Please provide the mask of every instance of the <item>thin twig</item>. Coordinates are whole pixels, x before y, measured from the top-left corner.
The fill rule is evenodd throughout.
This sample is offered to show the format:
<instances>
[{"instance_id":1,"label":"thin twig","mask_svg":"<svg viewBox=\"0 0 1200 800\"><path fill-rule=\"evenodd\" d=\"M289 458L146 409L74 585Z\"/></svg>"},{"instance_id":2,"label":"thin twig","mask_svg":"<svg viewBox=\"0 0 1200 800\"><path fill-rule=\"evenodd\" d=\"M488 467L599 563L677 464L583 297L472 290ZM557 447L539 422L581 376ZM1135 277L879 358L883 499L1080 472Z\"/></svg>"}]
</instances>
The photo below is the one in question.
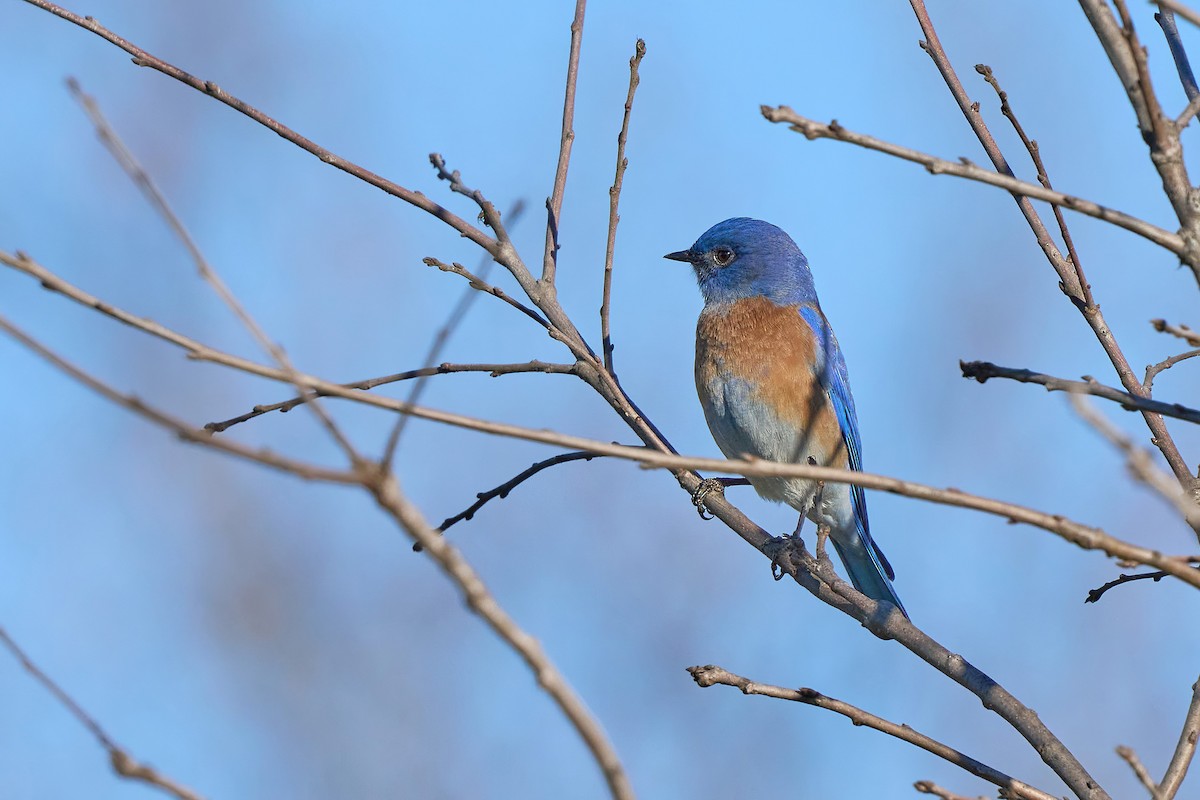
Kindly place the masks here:
<instances>
[{"instance_id":1,"label":"thin twig","mask_svg":"<svg viewBox=\"0 0 1200 800\"><path fill-rule=\"evenodd\" d=\"M1107 582L1095 589L1090 589L1083 603L1097 603L1109 590L1125 584L1148 579L1156 583L1166 576L1166 572L1159 570L1151 572L1130 574L1119 574L1117 578Z\"/></svg>"},{"instance_id":2,"label":"thin twig","mask_svg":"<svg viewBox=\"0 0 1200 800\"><path fill-rule=\"evenodd\" d=\"M937 756L984 780L1010 792L1012 796L1032 800L1057 800L1054 796L1016 779L910 727L892 722L853 705L828 696L809 688L792 689L758 683L714 665L688 667L687 670L700 687L709 687L719 684L737 688L747 695L759 695L811 705L845 716L856 726L866 726L906 742Z\"/></svg>"},{"instance_id":3,"label":"thin twig","mask_svg":"<svg viewBox=\"0 0 1200 800\"><path fill-rule=\"evenodd\" d=\"M1175 325L1167 322L1163 319L1153 319L1149 321L1156 331L1165 332L1182 339L1191 345L1200 346L1200 333L1185 325Z\"/></svg>"},{"instance_id":4,"label":"thin twig","mask_svg":"<svg viewBox=\"0 0 1200 800\"><path fill-rule=\"evenodd\" d=\"M823 123L802 116L786 105L775 107L763 105L760 110L764 117L771 122L788 124L790 129L803 135L810 140L825 138L848 143L922 165L933 175L950 175L996 186L1017 195L1052 203L1115 225L1145 238L1179 256L1185 253L1184 241L1179 235L1133 216L1076 196L1066 194L995 171L984 168L964 159L957 163L849 130L837 122Z\"/></svg>"},{"instance_id":5,"label":"thin twig","mask_svg":"<svg viewBox=\"0 0 1200 800\"><path fill-rule=\"evenodd\" d=\"M406 380L417 379L446 374L485 373L492 377L522 373L575 374L577 370L576 365L547 363L536 360L527 362L500 364L458 364L448 363L339 385L346 389L369 390L378 386ZM206 423L204 429L214 433L220 433L236 425L274 411L284 413L308 401L309 396L298 396L278 403L257 405L249 412L223 421ZM313 393L319 397L330 396L318 391ZM411 393L407 402L414 403Z\"/></svg>"},{"instance_id":6,"label":"thin twig","mask_svg":"<svg viewBox=\"0 0 1200 800\"><path fill-rule=\"evenodd\" d=\"M635 94L640 81L638 69L646 51L645 42L639 38L636 42L634 55L630 60L630 79L621 128L618 137L615 178L610 191L610 207L600 316L603 357L605 368L613 373L612 346L610 326L611 300L611 286L617 227L619 220L618 209L624 174L628 163L625 154L631 112Z\"/></svg>"},{"instance_id":7,"label":"thin twig","mask_svg":"<svg viewBox=\"0 0 1200 800\"><path fill-rule=\"evenodd\" d=\"M1143 382L1148 392L1152 390L1153 381L1157 375L1183 361L1200 355L1200 349L1195 349L1171 356L1155 364L1147 366L1144 380Z\"/></svg>"},{"instance_id":8,"label":"thin twig","mask_svg":"<svg viewBox=\"0 0 1200 800\"><path fill-rule=\"evenodd\" d=\"M547 200L547 225L542 277L540 283L545 287L553 287L555 283L561 214L567 176L574 137L573 122L581 45L586 7L586 0L576 0L575 15L570 27L571 36L565 88L560 146L552 193Z\"/></svg>"},{"instance_id":9,"label":"thin twig","mask_svg":"<svg viewBox=\"0 0 1200 800\"><path fill-rule=\"evenodd\" d=\"M441 270L459 275L467 279L471 288L497 297L527 316L549 331L553 333L554 329L552 325L536 311L526 306L499 288L484 281L458 263L447 264L433 257L427 257L422 260L426 265L436 267Z\"/></svg>"},{"instance_id":10,"label":"thin twig","mask_svg":"<svg viewBox=\"0 0 1200 800\"><path fill-rule=\"evenodd\" d=\"M116 773L121 777L141 782L159 789L181 800L202 800L201 795L173 780L150 766L140 763L114 741L93 717L88 714L74 699L41 669L33 661L4 629L0 627L0 641L13 655L33 678L51 693L66 710L81 724L86 728L108 753L111 765Z\"/></svg>"},{"instance_id":11,"label":"thin twig","mask_svg":"<svg viewBox=\"0 0 1200 800\"><path fill-rule=\"evenodd\" d=\"M1200 96L1200 88L1197 83L1171 9L1164 7L1160 2L1160 11L1153 16L1162 29L1177 70L1181 83L1189 102Z\"/></svg>"},{"instance_id":12,"label":"thin twig","mask_svg":"<svg viewBox=\"0 0 1200 800\"><path fill-rule=\"evenodd\" d=\"M1035 166L1039 183L1049 190L1053 188L1043 161L1038 144L1027 135L1010 104L1007 93L1003 91L992 69L988 66L980 64L974 68L995 91L1001 103L1001 112L1007 118L1024 145ZM1094 301L1089 284L1084 273L1080 259L1059 204L1052 204L1052 208L1063 242L1067 248L1069 261L1074 268L1083 296L1084 308L1094 306Z\"/></svg>"},{"instance_id":13,"label":"thin twig","mask_svg":"<svg viewBox=\"0 0 1200 800\"><path fill-rule=\"evenodd\" d=\"M1177 745L1162 780L1159 784L1159 792L1162 800L1171 800L1177 795L1195 754L1200 733L1200 680L1192 685L1192 696Z\"/></svg>"},{"instance_id":14,"label":"thin twig","mask_svg":"<svg viewBox=\"0 0 1200 800\"><path fill-rule=\"evenodd\" d=\"M913 787L919 793L932 795L942 800L987 800L982 797L971 798L954 792L941 786L930 780L921 780L914 782Z\"/></svg>"},{"instance_id":15,"label":"thin twig","mask_svg":"<svg viewBox=\"0 0 1200 800\"><path fill-rule=\"evenodd\" d=\"M427 369L431 367L440 359L443 350L453 332L462 322L478 295L474 286L468 286L452 309L445 322L434 336L422 364ZM394 424L379 462L386 468L390 468L409 417L402 414ZM492 214L491 224L502 241L508 241L508 232L497 216L494 206L483 198L481 193L475 192L472 196L478 195L476 201L484 211L485 220ZM407 397L409 403L416 404L420 401L429 375L418 376ZM476 271L480 280L486 280L494 260L485 252ZM509 225L514 225L519 221L525 205L523 200L518 200L506 215ZM443 171L439 158L434 163L439 172Z\"/></svg>"},{"instance_id":16,"label":"thin twig","mask_svg":"<svg viewBox=\"0 0 1200 800\"><path fill-rule=\"evenodd\" d=\"M443 533L458 522L471 520L477 511L493 499L504 499L515 488L525 481L544 470L557 465L581 460L590 461L603 455L585 451L576 451L557 455L535 463L510 479L492 489L477 494L475 502L462 511L444 520L437 528L438 532Z\"/></svg>"},{"instance_id":17,"label":"thin twig","mask_svg":"<svg viewBox=\"0 0 1200 800\"><path fill-rule=\"evenodd\" d=\"M1200 424L1200 411L1180 404L1168 403L1136 395L1102 384L1090 378L1079 381L1064 379L1024 369L1004 367L985 361L960 362L962 377L983 383L992 378L1010 379L1019 382L1044 386L1047 390L1089 394L1117 403L1122 408L1129 411L1149 412Z\"/></svg>"},{"instance_id":18,"label":"thin twig","mask_svg":"<svg viewBox=\"0 0 1200 800\"><path fill-rule=\"evenodd\" d=\"M1148 792L1153 800L1161 800L1157 785L1136 753L1132 748L1123 745L1116 747L1115 751L1130 767L1139 781Z\"/></svg>"},{"instance_id":19,"label":"thin twig","mask_svg":"<svg viewBox=\"0 0 1200 800\"><path fill-rule=\"evenodd\" d=\"M510 236L501 216L493 204L480 191L467 187L462 181L459 171L447 171L443 156L437 153L431 153L428 158L437 172L439 178L448 182L452 191L459 193L472 199L480 209L479 218L494 231L500 245L511 245ZM519 200L509 214L510 223L516 220L524 206L524 202Z\"/></svg>"}]
</instances>

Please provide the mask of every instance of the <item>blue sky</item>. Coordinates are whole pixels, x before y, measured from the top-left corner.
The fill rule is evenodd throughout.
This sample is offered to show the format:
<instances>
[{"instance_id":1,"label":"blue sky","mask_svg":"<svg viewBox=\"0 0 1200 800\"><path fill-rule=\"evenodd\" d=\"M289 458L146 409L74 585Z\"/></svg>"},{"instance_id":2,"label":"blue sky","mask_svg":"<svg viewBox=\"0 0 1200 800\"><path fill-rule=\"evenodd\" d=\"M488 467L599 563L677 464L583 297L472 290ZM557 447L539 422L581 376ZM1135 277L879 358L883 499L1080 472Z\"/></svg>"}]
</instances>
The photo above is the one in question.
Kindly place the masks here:
<instances>
[{"instance_id":1,"label":"blue sky","mask_svg":"<svg viewBox=\"0 0 1200 800\"><path fill-rule=\"evenodd\" d=\"M630 134L613 291L614 358L624 386L682 452L716 456L691 384L692 328L701 301L686 267L660 259L727 216L759 216L787 229L806 253L849 364L869 470L1022 502L1174 553L1195 550L1195 539L1058 397L1024 385L963 381L960 357L1115 382L1100 347L1067 301L1009 196L837 143L812 142L760 118L759 104L777 104L947 158L985 159L927 56L908 5L656 3L594 3L587 14L559 273L562 302L595 343L614 149L635 38L648 43ZM605 797L604 785L584 749L527 673L362 492L301 482L186 445L79 387L8 340L0 340L5 453L0 469L0 623L133 753L210 797ZM1063 790L1017 735L900 647L876 640L796 587L771 581L766 562L715 522L702 522L669 476L598 460L548 471L451 532L502 604L543 644L606 726L642 797L903 796L918 778L976 795L988 788L931 757L821 711L693 685L683 668L713 662L761 681L809 686L917 728L1056 794ZM464 285L420 263L425 255L476 266L479 253L436 220L332 169L211 99L144 68L98 38L22 3L0 5L0 91L8 109L0 124L0 248L21 249L84 289L219 347L258 358L254 344L197 278L183 251L108 156L63 84L75 75L163 188L216 268L303 370L345 381L415 368ZM426 159L436 151L503 209L519 199L538 209L550 189L557 152L571 4L410 3L130 2L71 5L151 52L247 101L329 149L470 217L474 208L438 182ZM1196 636L1178 623L1194 596L1170 582L1127 586L1090 607L1080 600L1120 568L1044 533L974 514L870 492L871 521L915 621L1026 700L1114 794L1140 791L1112 748L1127 743L1159 774L1174 744L1200 657ZM1061 189L1174 227L1124 95L1078 8L1026 1L1002 4L930 2L942 41L1022 176L1032 176L973 64L993 66ZM0 312L107 380L202 424L287 396L277 386L202 364L48 293L23 276L0 272ZM12 659L0 658L0 793L12 797L151 797L110 775L101 749ZM1182 349L1146 324L1153 316L1195 324L1195 281L1169 254L1112 227L1074 216L1071 225L1097 299L1135 368ZM405 489L435 524L551 450L414 420L396 464ZM582 384L565 377L451 375L430 383L426 403L492 419L629 442L620 422ZM566 354L508 307L481 297L444 355L448 361L562 360ZM335 465L339 454L300 411L256 420L236 436ZM1134 8L1166 106L1185 103L1147 7ZM378 453L391 419L366 409L334 407L360 447ZM732 497L769 530L790 531L794 515L745 491ZM1155 381L1159 398L1187 402L1197 383L1187 362ZM531 212L513 233L527 261L537 262L544 231ZM1145 442L1138 417L1108 408L1109 418ZM1171 426L1186 457L1200 445L1194 430Z\"/></svg>"}]
</instances>

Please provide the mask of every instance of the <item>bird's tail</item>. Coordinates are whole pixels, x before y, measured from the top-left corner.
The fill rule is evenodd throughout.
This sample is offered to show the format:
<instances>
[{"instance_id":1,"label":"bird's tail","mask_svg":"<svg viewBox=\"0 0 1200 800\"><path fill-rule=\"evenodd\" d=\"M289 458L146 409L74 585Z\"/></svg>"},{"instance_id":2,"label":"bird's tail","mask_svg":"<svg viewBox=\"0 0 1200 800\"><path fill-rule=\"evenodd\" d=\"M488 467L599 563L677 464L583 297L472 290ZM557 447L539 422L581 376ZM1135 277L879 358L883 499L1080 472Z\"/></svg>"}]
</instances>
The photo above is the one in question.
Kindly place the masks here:
<instances>
[{"instance_id":1,"label":"bird's tail","mask_svg":"<svg viewBox=\"0 0 1200 800\"><path fill-rule=\"evenodd\" d=\"M895 606L906 618L908 616L889 578L890 567L869 536L858 535L853 538L852 543L844 544L831 536L830 540L834 545L854 587L860 592L877 601L884 600Z\"/></svg>"}]
</instances>

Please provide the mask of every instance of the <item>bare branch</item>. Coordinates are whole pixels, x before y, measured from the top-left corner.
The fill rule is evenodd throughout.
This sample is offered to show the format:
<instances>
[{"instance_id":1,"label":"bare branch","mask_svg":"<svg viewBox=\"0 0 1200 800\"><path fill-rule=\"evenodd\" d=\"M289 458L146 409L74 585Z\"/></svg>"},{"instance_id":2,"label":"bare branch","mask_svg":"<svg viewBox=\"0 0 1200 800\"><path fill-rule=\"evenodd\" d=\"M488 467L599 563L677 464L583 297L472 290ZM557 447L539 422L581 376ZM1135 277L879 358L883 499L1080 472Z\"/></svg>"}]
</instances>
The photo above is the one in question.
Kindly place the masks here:
<instances>
[{"instance_id":1,"label":"bare branch","mask_svg":"<svg viewBox=\"0 0 1200 800\"><path fill-rule=\"evenodd\" d=\"M28 673L54 696L58 701L79 723L83 725L108 753L111 765L115 773L123 778L142 782L182 800L203 800L200 795L149 766L140 763L114 741L93 717L86 713L72 697L35 664L19 645L0 626L0 641L14 656Z\"/></svg>"},{"instance_id":2,"label":"bare branch","mask_svg":"<svg viewBox=\"0 0 1200 800\"><path fill-rule=\"evenodd\" d=\"M1155 18L1163 32L1166 39L1182 85L1189 102L1200 96L1200 89L1197 85L1190 63L1175 21L1173 12L1160 3L1160 12L1155 14Z\"/></svg>"},{"instance_id":3,"label":"bare branch","mask_svg":"<svg viewBox=\"0 0 1200 800\"><path fill-rule=\"evenodd\" d=\"M604 456L587 451L576 451L557 455L535 463L517 475L492 489L476 494L476 501L464 510L446 519L437 527L437 531L443 533L458 522L471 520L476 512L493 499L504 499L515 488L525 481L542 471L556 465L581 460L588 461Z\"/></svg>"},{"instance_id":4,"label":"bare branch","mask_svg":"<svg viewBox=\"0 0 1200 800\"><path fill-rule=\"evenodd\" d=\"M1200 424L1200 411L1180 404L1168 403L1136 395L1102 384L1087 376L1083 381L1068 380L1024 369L1010 368L983 361L960 362L962 377L983 383L992 378L1010 379L1019 382L1044 386L1049 391L1059 391L1092 395L1113 401L1127 411L1143 411L1176 418L1189 422Z\"/></svg>"},{"instance_id":5,"label":"bare branch","mask_svg":"<svg viewBox=\"0 0 1200 800\"><path fill-rule=\"evenodd\" d=\"M567 71L560 148L552 192L546 204L548 214L543 269L540 284L551 292L555 283L561 212L574 135L573 122L580 53L586 5L586 0L576 0L575 15L570 27L571 39Z\"/></svg>"},{"instance_id":6,"label":"bare branch","mask_svg":"<svg viewBox=\"0 0 1200 800\"><path fill-rule=\"evenodd\" d=\"M613 372L612 349L610 325L611 285L617 226L619 221L618 206L623 183L623 177L628 163L625 153L630 118L635 93L640 81L638 70L646 51L645 42L639 38L636 43L634 56L630 60L630 79L621 128L618 137L615 179L610 191L610 208L600 315L603 359L605 367L609 372Z\"/></svg>"},{"instance_id":7,"label":"bare branch","mask_svg":"<svg viewBox=\"0 0 1200 800\"><path fill-rule=\"evenodd\" d=\"M1138 756L1132 748L1125 746L1117 746L1116 752L1130 767L1138 779L1151 795L1152 800L1160 800L1157 786Z\"/></svg>"},{"instance_id":8,"label":"bare branch","mask_svg":"<svg viewBox=\"0 0 1200 800\"><path fill-rule=\"evenodd\" d=\"M1196 752L1197 742L1200 737L1200 680L1192 686L1193 693L1178 743L1162 780L1159 784L1159 793L1162 800L1172 800L1177 794Z\"/></svg>"},{"instance_id":9,"label":"bare branch","mask_svg":"<svg viewBox=\"0 0 1200 800\"><path fill-rule=\"evenodd\" d=\"M471 288L495 296L512 306L549 331L554 335L554 327L537 312L524 305L501 289L482 280L460 264L456 263L447 264L433 257L427 257L422 260L426 265L436 267L441 270L459 275L467 279Z\"/></svg>"},{"instance_id":10,"label":"bare branch","mask_svg":"<svg viewBox=\"0 0 1200 800\"><path fill-rule=\"evenodd\" d=\"M1148 392L1152 390L1153 380L1164 371L1181 362L1200 355L1200 348L1171 356L1155 364L1147 366L1145 377L1143 382Z\"/></svg>"},{"instance_id":11,"label":"bare branch","mask_svg":"<svg viewBox=\"0 0 1200 800\"><path fill-rule=\"evenodd\" d=\"M1109 581L1097 588L1089 591L1083 603L1097 603L1108 591L1121 585L1147 579L1157 583L1168 574L1160 570L1146 573L1127 574L1121 573L1116 579Z\"/></svg>"},{"instance_id":12,"label":"bare branch","mask_svg":"<svg viewBox=\"0 0 1200 800\"><path fill-rule=\"evenodd\" d=\"M748 695L759 695L811 705L845 716L856 726L866 726L911 744L945 760L976 776L1008 791L1012 796L1032 800L1057 800L1054 796L1033 787L905 725L897 724L863 710L849 703L832 698L810 688L790 689L772 685L758 683L714 665L688 667L687 670L700 687L709 687L719 684L735 687Z\"/></svg>"},{"instance_id":13,"label":"bare branch","mask_svg":"<svg viewBox=\"0 0 1200 800\"><path fill-rule=\"evenodd\" d=\"M536 360L527 362L503 364L463 364L443 363L439 365L355 382L338 384L346 389L369 390L378 386L413 379L420 379L443 374L486 373L493 377L522 373L575 374L577 369L576 365L547 363ZM206 423L203 429L215 433L220 433L238 424L274 411L284 413L308 401L308 396L297 396L285 401L272 404L257 405L249 412L223 421ZM330 396L318 391L313 393L317 397ZM406 402L417 403L411 393Z\"/></svg>"},{"instance_id":14,"label":"bare branch","mask_svg":"<svg viewBox=\"0 0 1200 800\"><path fill-rule=\"evenodd\" d=\"M975 67L976 71L983 76L986 82L992 86L1001 102L1001 112L1007 118L1024 145L1035 166L1039 183L1047 189L1053 188L1043 161L1037 142L1029 138L1008 101L1008 95L1001 87L991 68L981 64ZM1077 279L1082 292L1083 309L1095 305L1090 286L1083 271L1081 262L1060 206L1053 203L1052 208L1064 244L1067 248L1069 262L1074 268Z\"/></svg>"},{"instance_id":15,"label":"bare branch","mask_svg":"<svg viewBox=\"0 0 1200 800\"><path fill-rule=\"evenodd\" d=\"M450 543L428 524L417 508L402 494L393 474L377 469L365 483L379 505L395 518L459 589L468 608L482 618L523 660L536 677L538 685L550 696L586 744L603 773L613 800L633 800L634 793L615 750L601 726L532 636L526 632L501 608L472 567Z\"/></svg>"},{"instance_id":16,"label":"bare branch","mask_svg":"<svg viewBox=\"0 0 1200 800\"><path fill-rule=\"evenodd\" d=\"M942 800L987 800L982 797L975 798L971 798L961 795L943 787L930 780L920 780L913 783L913 788L919 793L932 795Z\"/></svg>"},{"instance_id":17,"label":"bare branch","mask_svg":"<svg viewBox=\"0 0 1200 800\"><path fill-rule=\"evenodd\" d=\"M1182 339L1192 345L1200 346L1200 334L1189 327L1185 325L1174 325L1165 321L1164 319L1152 319L1150 322L1154 329L1160 332L1165 332Z\"/></svg>"},{"instance_id":18,"label":"bare branch","mask_svg":"<svg viewBox=\"0 0 1200 800\"><path fill-rule=\"evenodd\" d=\"M954 162L849 130L836 121L821 123L802 116L786 105L775 107L761 106L762 115L771 122L787 124L810 140L825 138L848 143L922 165L933 175L950 175L992 185L1006 190L1015 195L1048 202L1108 222L1138 235L1182 257L1185 249L1182 237L1138 218L1079 197L1062 193L1036 184L1020 180L1012 175L986 169L964 159Z\"/></svg>"}]
</instances>

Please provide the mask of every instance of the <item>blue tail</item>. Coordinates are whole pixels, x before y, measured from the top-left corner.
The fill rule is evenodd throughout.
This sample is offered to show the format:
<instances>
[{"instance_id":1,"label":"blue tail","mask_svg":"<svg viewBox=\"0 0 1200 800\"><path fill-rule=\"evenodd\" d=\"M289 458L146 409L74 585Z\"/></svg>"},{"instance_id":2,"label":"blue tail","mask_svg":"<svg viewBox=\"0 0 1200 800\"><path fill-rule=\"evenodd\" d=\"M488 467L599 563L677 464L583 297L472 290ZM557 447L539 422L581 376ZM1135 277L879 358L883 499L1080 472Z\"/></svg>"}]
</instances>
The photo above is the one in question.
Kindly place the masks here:
<instances>
[{"instance_id":1,"label":"blue tail","mask_svg":"<svg viewBox=\"0 0 1200 800\"><path fill-rule=\"evenodd\" d=\"M853 585L860 592L877 601L883 600L893 604L907 619L908 615L889 578L895 576L886 559L869 536L860 535L856 536L852 545L844 546L831 536L829 541L833 543Z\"/></svg>"}]
</instances>

